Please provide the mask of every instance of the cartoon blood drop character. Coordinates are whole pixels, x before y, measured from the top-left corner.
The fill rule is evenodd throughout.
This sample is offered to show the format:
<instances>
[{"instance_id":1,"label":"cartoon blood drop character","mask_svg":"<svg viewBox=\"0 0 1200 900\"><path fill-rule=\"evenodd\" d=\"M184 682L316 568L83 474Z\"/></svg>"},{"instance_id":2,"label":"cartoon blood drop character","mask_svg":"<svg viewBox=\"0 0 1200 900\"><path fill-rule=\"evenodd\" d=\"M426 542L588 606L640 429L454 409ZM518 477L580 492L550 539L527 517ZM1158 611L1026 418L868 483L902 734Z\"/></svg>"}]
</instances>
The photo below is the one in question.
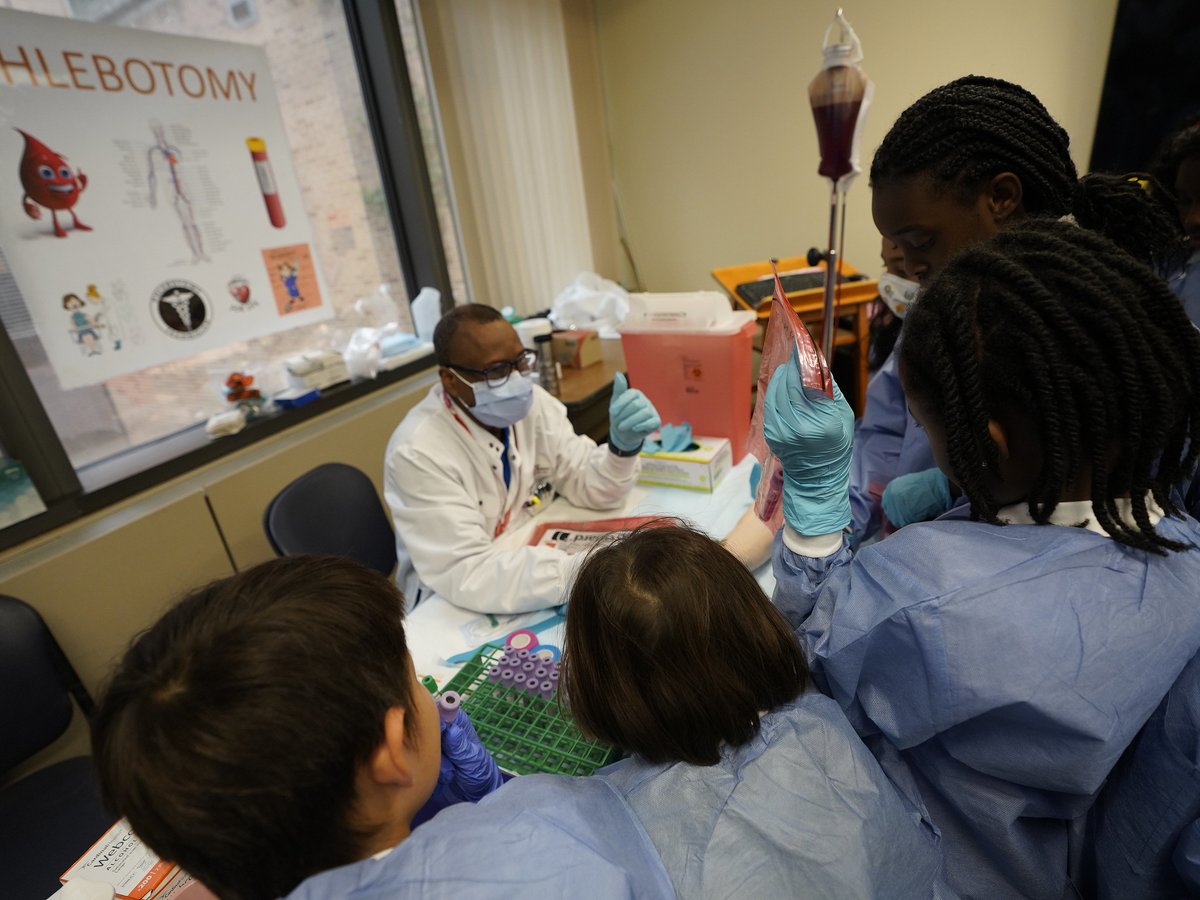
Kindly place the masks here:
<instances>
[{"instance_id":1,"label":"cartoon blood drop character","mask_svg":"<svg viewBox=\"0 0 1200 900\"><path fill-rule=\"evenodd\" d=\"M40 219L42 214L40 206L50 209L56 237L64 238L68 234L59 223L57 216L59 210L70 212L75 230L90 231L91 227L79 221L73 209L87 184L87 178L83 173L72 169L65 159L32 136L20 129L16 129L25 139L25 147L19 169L20 179L25 191L23 202L25 212L31 219Z\"/></svg>"}]
</instances>

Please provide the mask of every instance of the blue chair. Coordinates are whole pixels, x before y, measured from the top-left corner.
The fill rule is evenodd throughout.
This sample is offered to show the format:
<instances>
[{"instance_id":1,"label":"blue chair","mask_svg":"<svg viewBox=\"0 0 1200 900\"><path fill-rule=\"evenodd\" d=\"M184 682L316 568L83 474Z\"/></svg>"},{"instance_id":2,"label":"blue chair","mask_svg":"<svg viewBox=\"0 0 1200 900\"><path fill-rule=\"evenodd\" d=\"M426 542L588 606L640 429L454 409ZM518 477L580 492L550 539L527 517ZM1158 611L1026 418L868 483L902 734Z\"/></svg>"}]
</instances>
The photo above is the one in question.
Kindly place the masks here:
<instances>
[{"instance_id":1,"label":"blue chair","mask_svg":"<svg viewBox=\"0 0 1200 900\"><path fill-rule=\"evenodd\" d=\"M101 836L117 818L106 811L101 802L90 755L65 760L36 771L0 789L0 895L17 900L44 900L60 887L58 877ZM55 742L66 730L73 716L72 698L86 717L92 712L92 700L39 614L32 607L12 597L0 595L0 782L20 764Z\"/></svg>"},{"instance_id":2,"label":"blue chair","mask_svg":"<svg viewBox=\"0 0 1200 900\"><path fill-rule=\"evenodd\" d=\"M340 463L327 463L319 466L301 476L282 489L269 504L264 515L264 528L272 547L278 555L322 554L343 556L387 575L391 574L396 564L396 544L390 520L369 477L355 467Z\"/></svg>"},{"instance_id":3,"label":"blue chair","mask_svg":"<svg viewBox=\"0 0 1200 900\"><path fill-rule=\"evenodd\" d=\"M1161 900L1198 895L1197 868L1192 846L1180 847L1180 836L1194 832L1193 824L1200 818L1200 656L1191 660L1110 775L1089 817L1090 849L1095 895L1099 900Z\"/></svg>"}]
</instances>

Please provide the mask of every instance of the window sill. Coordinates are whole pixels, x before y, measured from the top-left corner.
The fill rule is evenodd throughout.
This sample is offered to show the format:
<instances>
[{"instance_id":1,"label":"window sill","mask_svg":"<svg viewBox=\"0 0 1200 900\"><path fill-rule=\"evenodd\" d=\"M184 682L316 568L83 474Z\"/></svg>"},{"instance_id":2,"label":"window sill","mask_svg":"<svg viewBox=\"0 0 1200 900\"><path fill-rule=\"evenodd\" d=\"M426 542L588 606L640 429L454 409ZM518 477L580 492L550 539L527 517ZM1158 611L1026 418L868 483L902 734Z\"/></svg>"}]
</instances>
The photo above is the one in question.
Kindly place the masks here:
<instances>
[{"instance_id":1,"label":"window sill","mask_svg":"<svg viewBox=\"0 0 1200 900\"><path fill-rule=\"evenodd\" d=\"M0 552L95 512L190 472L353 401L401 382L435 366L432 352L369 380L363 379L330 388L316 400L298 409L281 410L250 422L237 434L210 439L201 424L88 466L78 472L84 492L53 505L46 512L0 531Z\"/></svg>"}]
</instances>

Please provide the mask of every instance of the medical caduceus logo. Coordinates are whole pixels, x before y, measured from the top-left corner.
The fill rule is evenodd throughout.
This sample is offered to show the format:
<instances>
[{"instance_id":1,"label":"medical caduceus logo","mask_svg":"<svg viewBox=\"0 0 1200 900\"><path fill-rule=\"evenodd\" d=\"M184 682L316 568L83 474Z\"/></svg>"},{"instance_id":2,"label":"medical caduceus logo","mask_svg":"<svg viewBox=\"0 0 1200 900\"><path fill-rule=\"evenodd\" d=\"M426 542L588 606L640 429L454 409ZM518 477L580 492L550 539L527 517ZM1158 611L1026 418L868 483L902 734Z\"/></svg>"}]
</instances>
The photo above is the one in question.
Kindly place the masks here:
<instances>
[{"instance_id":1,"label":"medical caduceus logo","mask_svg":"<svg viewBox=\"0 0 1200 900\"><path fill-rule=\"evenodd\" d=\"M194 339L204 333L212 322L212 307L207 297L198 285L186 280L174 279L159 285L152 294L150 305L152 317L161 330L169 336L180 339Z\"/></svg>"}]
</instances>

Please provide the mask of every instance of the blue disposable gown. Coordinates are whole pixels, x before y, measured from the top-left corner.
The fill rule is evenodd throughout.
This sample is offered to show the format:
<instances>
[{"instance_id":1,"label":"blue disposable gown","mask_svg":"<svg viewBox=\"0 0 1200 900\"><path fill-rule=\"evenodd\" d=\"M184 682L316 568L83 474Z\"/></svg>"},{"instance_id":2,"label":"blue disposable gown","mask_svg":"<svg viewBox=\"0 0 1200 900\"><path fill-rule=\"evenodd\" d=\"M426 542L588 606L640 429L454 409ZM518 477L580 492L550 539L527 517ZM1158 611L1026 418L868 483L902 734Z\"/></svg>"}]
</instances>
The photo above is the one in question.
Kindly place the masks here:
<instances>
[{"instance_id":1,"label":"blue disposable gown","mask_svg":"<svg viewBox=\"0 0 1200 900\"><path fill-rule=\"evenodd\" d=\"M882 524L881 498L884 489L896 476L933 468L935 464L926 433L910 416L898 372L898 341L897 346L872 378L868 386L865 411L855 431L850 482L852 521L851 546L856 546L879 531Z\"/></svg>"},{"instance_id":2,"label":"blue disposable gown","mask_svg":"<svg viewBox=\"0 0 1200 900\"><path fill-rule=\"evenodd\" d=\"M1185 266L1177 273L1167 279L1169 286L1183 304L1186 313L1194 325L1200 328L1200 250L1192 255ZM1178 486L1176 500L1182 506L1194 517L1200 518L1200 475L1193 474Z\"/></svg>"},{"instance_id":3,"label":"blue disposable gown","mask_svg":"<svg viewBox=\"0 0 1200 900\"><path fill-rule=\"evenodd\" d=\"M599 774L625 796L657 847L680 898L910 898L930 898L940 861L937 835L918 800L911 802L890 782L833 701L814 690L762 717L760 732L744 746L724 749L717 765L653 764L635 757L614 764Z\"/></svg>"},{"instance_id":4,"label":"blue disposable gown","mask_svg":"<svg viewBox=\"0 0 1200 900\"><path fill-rule=\"evenodd\" d=\"M1176 843L1173 855L1174 868L1191 896L1200 896L1200 819L1187 826Z\"/></svg>"},{"instance_id":5,"label":"blue disposable gown","mask_svg":"<svg viewBox=\"0 0 1200 900\"><path fill-rule=\"evenodd\" d=\"M290 896L291 900L392 900L396 898L425 898L510 900L514 897L671 898L675 895L656 850L629 807L609 785L599 779L540 775L516 778L475 804L449 806L386 855L321 873L306 880Z\"/></svg>"},{"instance_id":6,"label":"blue disposable gown","mask_svg":"<svg viewBox=\"0 0 1200 900\"><path fill-rule=\"evenodd\" d=\"M1189 318L1195 325L1200 326L1200 251L1192 254L1186 265L1176 274L1168 278L1168 283L1171 289L1181 301Z\"/></svg>"},{"instance_id":7,"label":"blue disposable gown","mask_svg":"<svg viewBox=\"0 0 1200 900\"><path fill-rule=\"evenodd\" d=\"M958 896L1060 898L1067 888L1068 870L1081 853L1084 818L1113 765L1200 646L1200 549L1159 556L1125 548L1101 533L1057 525L994 525L947 518L910 526L854 555L847 546L825 558L806 558L775 541L776 604L795 626L818 679L873 749L890 743L912 770L933 820L943 833L944 883ZM1166 537L1200 546L1200 526L1193 519L1166 519L1156 527Z\"/></svg>"},{"instance_id":8,"label":"blue disposable gown","mask_svg":"<svg viewBox=\"0 0 1200 900\"><path fill-rule=\"evenodd\" d=\"M1200 861L1196 854L1196 821L1200 816L1200 656L1193 658L1148 721L1102 791L1092 815L1093 852L1096 870L1096 897L1100 900L1166 900L1200 892Z\"/></svg>"}]
</instances>

